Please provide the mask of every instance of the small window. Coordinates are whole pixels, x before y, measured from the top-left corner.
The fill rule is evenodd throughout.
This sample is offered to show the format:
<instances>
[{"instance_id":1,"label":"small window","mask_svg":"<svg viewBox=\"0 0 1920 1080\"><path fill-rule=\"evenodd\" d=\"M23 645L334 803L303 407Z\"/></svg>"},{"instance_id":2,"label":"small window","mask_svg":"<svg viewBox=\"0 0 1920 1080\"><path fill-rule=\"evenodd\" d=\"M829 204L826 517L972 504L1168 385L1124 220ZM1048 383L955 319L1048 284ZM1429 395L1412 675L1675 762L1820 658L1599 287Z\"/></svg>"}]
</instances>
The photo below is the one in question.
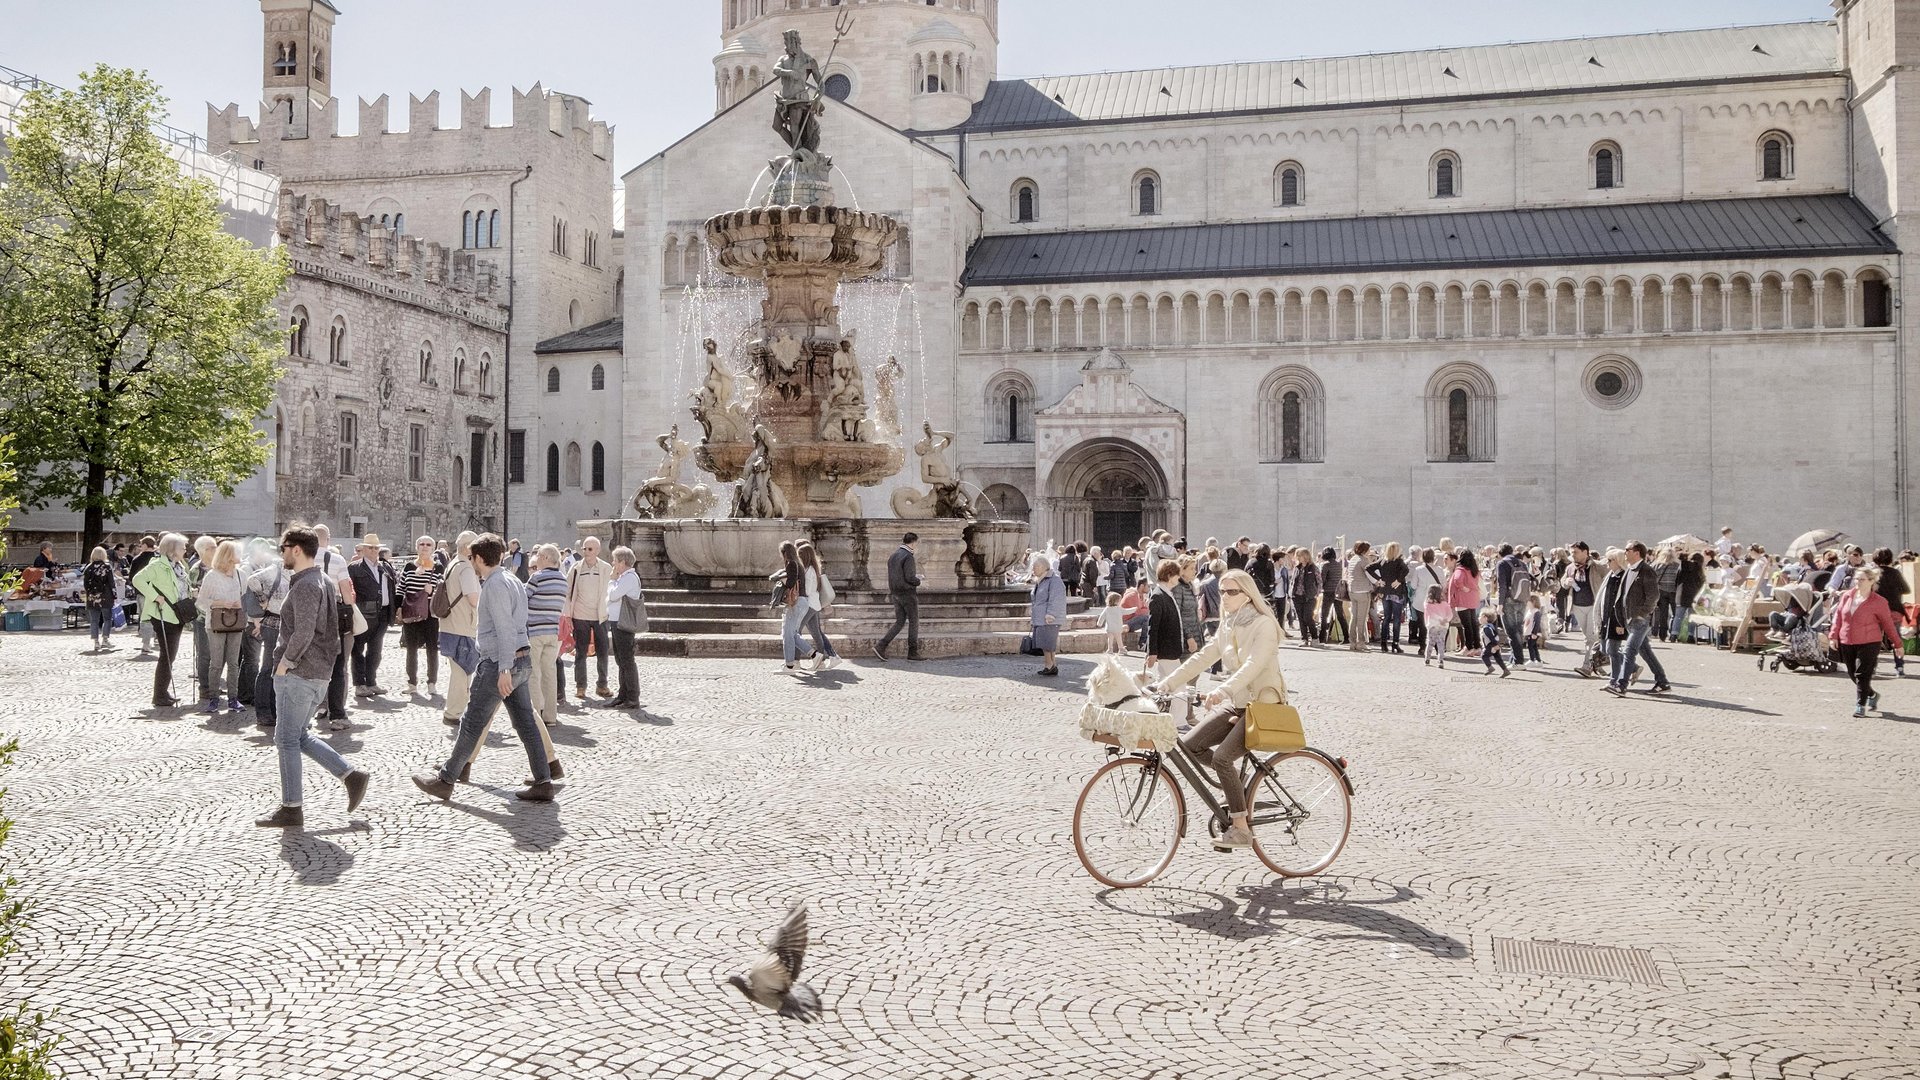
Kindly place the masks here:
<instances>
[{"instance_id":1,"label":"small window","mask_svg":"<svg viewBox=\"0 0 1920 1080\"><path fill-rule=\"evenodd\" d=\"M1460 164L1457 155L1450 151L1444 151L1434 157L1432 166L1431 195L1436 198L1449 198L1458 196L1461 189Z\"/></svg>"},{"instance_id":2,"label":"small window","mask_svg":"<svg viewBox=\"0 0 1920 1080\"><path fill-rule=\"evenodd\" d=\"M349 364L347 345L348 330L344 316L336 315L332 321L329 332L329 362L334 365L345 367Z\"/></svg>"},{"instance_id":3,"label":"small window","mask_svg":"<svg viewBox=\"0 0 1920 1080\"><path fill-rule=\"evenodd\" d=\"M1019 223L1029 223L1037 220L1037 189L1031 181L1024 181L1016 185L1014 203L1014 220Z\"/></svg>"},{"instance_id":4,"label":"small window","mask_svg":"<svg viewBox=\"0 0 1920 1080\"><path fill-rule=\"evenodd\" d=\"M273 65L273 72L276 77L291 77L297 75L297 45L289 43L282 43L278 46L276 58Z\"/></svg>"},{"instance_id":5,"label":"small window","mask_svg":"<svg viewBox=\"0 0 1920 1080\"><path fill-rule=\"evenodd\" d=\"M565 451L563 484L567 489L577 489L581 487L582 481L582 454L580 446L576 443L569 443Z\"/></svg>"},{"instance_id":6,"label":"small window","mask_svg":"<svg viewBox=\"0 0 1920 1080\"><path fill-rule=\"evenodd\" d=\"M344 411L339 414L339 476L352 476L356 474L358 441L358 415L349 411Z\"/></svg>"},{"instance_id":7,"label":"small window","mask_svg":"<svg viewBox=\"0 0 1920 1080\"><path fill-rule=\"evenodd\" d=\"M1891 305L1891 290L1887 280L1879 277L1862 278L1860 291L1862 302L1862 326L1869 328L1883 328L1892 326Z\"/></svg>"},{"instance_id":8,"label":"small window","mask_svg":"<svg viewBox=\"0 0 1920 1080\"><path fill-rule=\"evenodd\" d=\"M556 493L560 490L561 470L561 457L559 447L555 444L550 443L546 453L546 472L545 492Z\"/></svg>"},{"instance_id":9,"label":"small window","mask_svg":"<svg viewBox=\"0 0 1920 1080\"><path fill-rule=\"evenodd\" d=\"M491 247L499 247L501 242L500 221L500 211L496 209L489 212L488 217L488 238L486 246Z\"/></svg>"},{"instance_id":10,"label":"small window","mask_svg":"<svg viewBox=\"0 0 1920 1080\"><path fill-rule=\"evenodd\" d=\"M398 234L405 234L404 213L395 213L393 217L393 225L394 231Z\"/></svg>"},{"instance_id":11,"label":"small window","mask_svg":"<svg viewBox=\"0 0 1920 1080\"><path fill-rule=\"evenodd\" d=\"M477 488L483 486L485 477L485 466L487 458L487 435L483 432L471 432L470 437L470 452L468 460L468 471L467 482L469 487Z\"/></svg>"},{"instance_id":12,"label":"small window","mask_svg":"<svg viewBox=\"0 0 1920 1080\"><path fill-rule=\"evenodd\" d=\"M843 102L847 101L850 96L853 86L851 79L846 74L836 73L828 76L823 86L823 90L828 97L834 100Z\"/></svg>"},{"instance_id":13,"label":"small window","mask_svg":"<svg viewBox=\"0 0 1920 1080\"><path fill-rule=\"evenodd\" d=\"M434 369L434 358L433 347L430 341L422 344L419 351L418 361L419 369L419 383L424 386L432 386L436 384L436 375Z\"/></svg>"},{"instance_id":14,"label":"small window","mask_svg":"<svg viewBox=\"0 0 1920 1080\"><path fill-rule=\"evenodd\" d=\"M307 309L302 305L294 308L290 318L288 346L289 356L305 358L309 355L307 349L307 335L310 319Z\"/></svg>"},{"instance_id":15,"label":"small window","mask_svg":"<svg viewBox=\"0 0 1920 1080\"><path fill-rule=\"evenodd\" d=\"M462 228L462 248L473 248L479 246L476 239L474 222L475 214L471 211L467 211L463 213Z\"/></svg>"},{"instance_id":16,"label":"small window","mask_svg":"<svg viewBox=\"0 0 1920 1080\"><path fill-rule=\"evenodd\" d=\"M560 372L556 366L549 366L546 377L546 392L551 394L560 392L561 384Z\"/></svg>"},{"instance_id":17,"label":"small window","mask_svg":"<svg viewBox=\"0 0 1920 1080\"><path fill-rule=\"evenodd\" d=\"M1301 205L1303 198L1303 168L1295 162L1286 162L1277 167L1275 177L1275 204L1282 207L1289 207Z\"/></svg>"},{"instance_id":18,"label":"small window","mask_svg":"<svg viewBox=\"0 0 1920 1080\"><path fill-rule=\"evenodd\" d=\"M479 361L478 370L478 391L483 395L492 394L491 377L492 360L489 353L483 353Z\"/></svg>"},{"instance_id":19,"label":"small window","mask_svg":"<svg viewBox=\"0 0 1920 1080\"><path fill-rule=\"evenodd\" d=\"M1590 402L1601 409L1612 411L1625 408L1638 398L1642 382L1640 370L1632 360L1623 356L1611 355L1599 357L1588 365L1583 373L1583 387Z\"/></svg>"},{"instance_id":20,"label":"small window","mask_svg":"<svg viewBox=\"0 0 1920 1080\"><path fill-rule=\"evenodd\" d=\"M427 446L427 427L423 424L410 424L409 429L408 454L408 481L419 483L424 481Z\"/></svg>"},{"instance_id":21,"label":"small window","mask_svg":"<svg viewBox=\"0 0 1920 1080\"><path fill-rule=\"evenodd\" d=\"M525 482L526 431L522 430L510 430L508 434L508 484L521 484Z\"/></svg>"},{"instance_id":22,"label":"small window","mask_svg":"<svg viewBox=\"0 0 1920 1080\"><path fill-rule=\"evenodd\" d=\"M1794 174L1793 144L1790 136L1783 132L1774 131L1763 135L1759 145L1760 159L1760 176L1763 181L1775 181L1791 179Z\"/></svg>"},{"instance_id":23,"label":"small window","mask_svg":"<svg viewBox=\"0 0 1920 1080\"><path fill-rule=\"evenodd\" d=\"M463 349L456 349L453 363L454 391L464 393L468 388L468 380L467 359Z\"/></svg>"},{"instance_id":24,"label":"small window","mask_svg":"<svg viewBox=\"0 0 1920 1080\"><path fill-rule=\"evenodd\" d=\"M1613 189L1624 186L1623 158L1618 146L1610 142L1604 142L1595 146L1591 155L1591 161L1595 190Z\"/></svg>"},{"instance_id":25,"label":"small window","mask_svg":"<svg viewBox=\"0 0 1920 1080\"><path fill-rule=\"evenodd\" d=\"M605 391L605 370L603 365L596 363L591 370L590 386L593 391Z\"/></svg>"},{"instance_id":26,"label":"small window","mask_svg":"<svg viewBox=\"0 0 1920 1080\"><path fill-rule=\"evenodd\" d=\"M1302 461L1303 422L1301 397L1298 391L1288 390L1283 396L1281 406L1281 462L1296 463Z\"/></svg>"},{"instance_id":27,"label":"small window","mask_svg":"<svg viewBox=\"0 0 1920 1080\"><path fill-rule=\"evenodd\" d=\"M1137 176L1134 183L1136 213L1143 216L1157 215L1161 209L1160 179L1155 174L1148 172Z\"/></svg>"},{"instance_id":28,"label":"small window","mask_svg":"<svg viewBox=\"0 0 1920 1080\"><path fill-rule=\"evenodd\" d=\"M593 492L602 492L606 490L605 475L605 453L603 445L596 441L591 447L590 456L590 485L589 490Z\"/></svg>"}]
</instances>

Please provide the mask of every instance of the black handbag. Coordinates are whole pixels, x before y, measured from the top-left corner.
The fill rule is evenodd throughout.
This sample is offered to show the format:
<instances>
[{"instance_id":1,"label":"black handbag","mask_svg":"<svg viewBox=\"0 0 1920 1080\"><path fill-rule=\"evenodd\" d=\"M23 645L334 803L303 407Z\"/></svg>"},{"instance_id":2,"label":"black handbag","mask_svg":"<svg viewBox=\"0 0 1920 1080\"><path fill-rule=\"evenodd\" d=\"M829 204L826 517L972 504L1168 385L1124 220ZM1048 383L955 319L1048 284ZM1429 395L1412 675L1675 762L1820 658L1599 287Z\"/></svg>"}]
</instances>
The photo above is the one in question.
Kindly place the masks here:
<instances>
[{"instance_id":1,"label":"black handbag","mask_svg":"<svg viewBox=\"0 0 1920 1080\"><path fill-rule=\"evenodd\" d=\"M178 623L183 625L195 621L199 614L196 601L189 596L170 602Z\"/></svg>"}]
</instances>

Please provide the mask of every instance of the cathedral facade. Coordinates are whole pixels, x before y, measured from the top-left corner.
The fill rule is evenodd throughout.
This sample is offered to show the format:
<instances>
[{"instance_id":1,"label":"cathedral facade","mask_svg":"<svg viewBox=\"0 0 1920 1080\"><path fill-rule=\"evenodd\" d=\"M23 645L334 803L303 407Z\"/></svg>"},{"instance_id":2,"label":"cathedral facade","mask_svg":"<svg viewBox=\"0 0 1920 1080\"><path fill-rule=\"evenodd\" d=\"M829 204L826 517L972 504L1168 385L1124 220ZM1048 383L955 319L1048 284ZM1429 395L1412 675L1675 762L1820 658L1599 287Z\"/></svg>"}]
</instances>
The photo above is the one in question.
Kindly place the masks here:
<instances>
[{"instance_id":1,"label":"cathedral facade","mask_svg":"<svg viewBox=\"0 0 1920 1080\"><path fill-rule=\"evenodd\" d=\"M571 537L575 521L617 515L656 464L655 434L693 428L685 397L698 380L701 327L737 300L707 259L702 223L765 190L767 161L781 151L769 78L791 28L824 65L824 150L835 158L837 197L905 225L889 274L908 285L909 329L862 339L869 373L898 350L909 367L904 427L953 430L960 473L1000 515L1029 517L1036 539L1130 542L1146 530L1319 542L1344 537L1619 538L1719 528L1775 542L1817 525L1910 545L1920 530L1908 493L1920 356L1900 249L1920 237L1920 143L1902 137L1920 108L1920 11L1903 0L1836 0L1828 21L1404 53L1030 79L999 79L997 0L721 0L713 119L627 174L617 203L608 130L579 98L540 88L515 96L511 126L489 126L487 92L464 97L459 128L440 128L437 95L412 102L407 130L392 131L385 98L360 104L359 134L341 137L326 66L336 14L324 1L267 0L260 119L214 110L209 137L305 195L504 267L500 436L484 442L497 526L529 540Z\"/></svg>"}]
</instances>

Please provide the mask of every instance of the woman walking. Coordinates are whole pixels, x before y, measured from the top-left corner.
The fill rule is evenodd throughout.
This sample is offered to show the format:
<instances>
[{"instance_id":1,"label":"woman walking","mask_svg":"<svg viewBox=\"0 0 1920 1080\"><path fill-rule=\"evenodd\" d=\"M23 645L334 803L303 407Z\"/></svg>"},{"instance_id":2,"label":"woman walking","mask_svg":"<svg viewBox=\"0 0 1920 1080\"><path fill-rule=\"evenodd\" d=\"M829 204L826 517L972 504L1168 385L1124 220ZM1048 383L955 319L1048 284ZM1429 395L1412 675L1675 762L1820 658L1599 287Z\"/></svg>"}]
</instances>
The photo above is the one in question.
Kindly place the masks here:
<instances>
[{"instance_id":1,"label":"woman walking","mask_svg":"<svg viewBox=\"0 0 1920 1080\"><path fill-rule=\"evenodd\" d=\"M246 621L241 609L244 586L239 573L241 549L237 540L226 540L216 546L209 565L203 567L196 598L207 625L207 681L205 685L205 713L212 716L220 713L223 686L226 692L229 710L238 713L242 708L238 693L239 663L242 637Z\"/></svg>"},{"instance_id":2,"label":"woman walking","mask_svg":"<svg viewBox=\"0 0 1920 1080\"><path fill-rule=\"evenodd\" d=\"M1863 567L1855 572L1851 588L1841 596L1834 609L1830 633L1856 689L1857 704L1853 717L1865 717L1869 710L1878 711L1880 698L1871 685L1883 645L1899 642L1898 626L1886 601L1875 589L1880 576L1877 568Z\"/></svg>"},{"instance_id":3,"label":"woman walking","mask_svg":"<svg viewBox=\"0 0 1920 1080\"><path fill-rule=\"evenodd\" d=\"M808 609L802 620L802 627L811 637L814 649L815 672L824 671L840 664L841 658L824 632L824 616L833 599L832 586L822 566L816 549L810 541L801 541L795 549L802 570L804 589L807 595Z\"/></svg>"},{"instance_id":4,"label":"woman walking","mask_svg":"<svg viewBox=\"0 0 1920 1080\"><path fill-rule=\"evenodd\" d=\"M1059 674L1056 658L1059 634L1066 618L1066 592L1058 576L1052 571L1045 557L1035 556L1029 567L1033 584L1030 611L1031 634L1035 648L1042 652L1044 666L1037 674L1044 677L1055 677ZM1177 577L1177 568L1169 561L1161 565L1173 568Z\"/></svg>"},{"instance_id":5,"label":"woman walking","mask_svg":"<svg viewBox=\"0 0 1920 1080\"><path fill-rule=\"evenodd\" d=\"M426 694L429 699L436 693L438 672L440 621L432 613L432 598L443 576L444 564L436 549L436 541L430 536L422 536L416 542L414 559L408 563L401 577L400 592L401 643L406 654L406 672L410 694L419 694L419 658L422 651L426 653Z\"/></svg>"},{"instance_id":6,"label":"woman walking","mask_svg":"<svg viewBox=\"0 0 1920 1080\"><path fill-rule=\"evenodd\" d=\"M111 651L114 647L110 641L119 587L119 577L105 547L95 546L82 576L82 587L87 621L94 652Z\"/></svg>"},{"instance_id":7,"label":"woman walking","mask_svg":"<svg viewBox=\"0 0 1920 1080\"><path fill-rule=\"evenodd\" d=\"M133 585L142 600L141 619L150 626L159 650L153 681L152 703L155 708L171 708L179 703L170 690L173 665L177 657L182 629L181 613L175 605L189 595L188 573L184 560L187 547L186 538L179 533L166 533L160 539L155 555L136 576Z\"/></svg>"}]
</instances>

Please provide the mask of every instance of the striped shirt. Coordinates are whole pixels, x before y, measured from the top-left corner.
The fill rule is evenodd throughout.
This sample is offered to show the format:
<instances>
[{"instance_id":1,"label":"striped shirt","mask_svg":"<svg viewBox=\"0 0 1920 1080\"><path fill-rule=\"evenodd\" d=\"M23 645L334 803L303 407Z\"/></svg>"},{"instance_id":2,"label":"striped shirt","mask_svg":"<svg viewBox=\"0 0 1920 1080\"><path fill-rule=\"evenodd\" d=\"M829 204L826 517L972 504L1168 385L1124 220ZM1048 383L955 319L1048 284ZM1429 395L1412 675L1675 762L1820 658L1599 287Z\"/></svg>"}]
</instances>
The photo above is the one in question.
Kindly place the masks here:
<instances>
[{"instance_id":1,"label":"striped shirt","mask_svg":"<svg viewBox=\"0 0 1920 1080\"><path fill-rule=\"evenodd\" d=\"M566 606L567 586L566 575L558 569L546 568L531 574L527 586L528 637L555 636L559 635L559 623Z\"/></svg>"},{"instance_id":2,"label":"striped shirt","mask_svg":"<svg viewBox=\"0 0 1920 1080\"><path fill-rule=\"evenodd\" d=\"M433 561L422 567L416 560L408 564L403 574L400 589L402 596L411 596L424 591L430 593L438 587L442 574L441 570Z\"/></svg>"}]
</instances>

